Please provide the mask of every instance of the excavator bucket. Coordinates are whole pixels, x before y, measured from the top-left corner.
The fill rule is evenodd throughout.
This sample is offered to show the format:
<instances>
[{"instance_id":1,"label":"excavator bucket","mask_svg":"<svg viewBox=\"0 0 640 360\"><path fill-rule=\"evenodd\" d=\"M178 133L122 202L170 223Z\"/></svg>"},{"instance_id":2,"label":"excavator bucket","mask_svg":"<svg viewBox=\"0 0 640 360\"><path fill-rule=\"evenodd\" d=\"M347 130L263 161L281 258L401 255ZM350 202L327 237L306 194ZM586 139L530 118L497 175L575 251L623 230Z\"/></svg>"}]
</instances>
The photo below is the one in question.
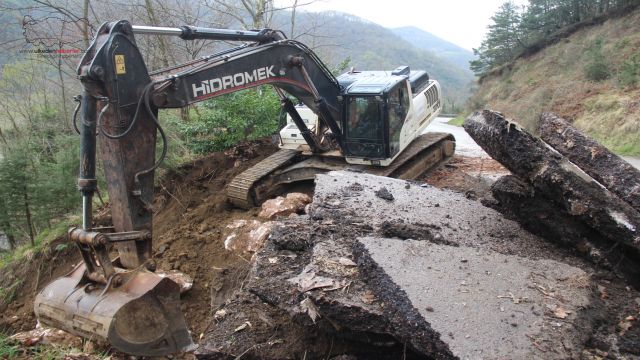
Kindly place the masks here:
<instances>
[{"instance_id":1,"label":"excavator bucket","mask_svg":"<svg viewBox=\"0 0 640 360\"><path fill-rule=\"evenodd\" d=\"M179 287L175 282L142 268L130 271L120 271L105 284L98 284L85 278L86 265L81 264L65 276L57 279L48 285L37 295L34 306L36 315L42 324L65 330L73 334L87 338L100 338L107 341L117 350L129 354L141 356L162 356L178 352L189 351L195 348L180 310Z\"/></svg>"}]
</instances>

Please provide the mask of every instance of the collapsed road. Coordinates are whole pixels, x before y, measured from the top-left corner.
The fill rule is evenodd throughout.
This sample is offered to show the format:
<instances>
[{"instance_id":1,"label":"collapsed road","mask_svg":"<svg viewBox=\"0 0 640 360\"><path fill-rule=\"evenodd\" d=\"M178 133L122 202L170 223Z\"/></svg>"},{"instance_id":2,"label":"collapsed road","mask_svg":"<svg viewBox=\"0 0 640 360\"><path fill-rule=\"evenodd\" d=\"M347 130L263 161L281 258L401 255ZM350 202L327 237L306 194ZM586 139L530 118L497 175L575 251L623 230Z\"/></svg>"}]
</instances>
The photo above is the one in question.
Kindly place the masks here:
<instances>
[{"instance_id":1,"label":"collapsed road","mask_svg":"<svg viewBox=\"0 0 640 360\"><path fill-rule=\"evenodd\" d=\"M521 228L517 222L506 219L498 212L455 192L420 186L415 183L352 172L333 172L317 176L315 193L309 214L279 221L264 248L255 254L252 270L241 291L217 309L196 353L199 358L233 358L240 356L265 359L288 358L324 358L348 354L352 358L574 358L591 353L629 354L638 351L637 330L617 331L618 323L638 314L638 293L608 271L565 248L561 248Z\"/></svg>"}]
</instances>

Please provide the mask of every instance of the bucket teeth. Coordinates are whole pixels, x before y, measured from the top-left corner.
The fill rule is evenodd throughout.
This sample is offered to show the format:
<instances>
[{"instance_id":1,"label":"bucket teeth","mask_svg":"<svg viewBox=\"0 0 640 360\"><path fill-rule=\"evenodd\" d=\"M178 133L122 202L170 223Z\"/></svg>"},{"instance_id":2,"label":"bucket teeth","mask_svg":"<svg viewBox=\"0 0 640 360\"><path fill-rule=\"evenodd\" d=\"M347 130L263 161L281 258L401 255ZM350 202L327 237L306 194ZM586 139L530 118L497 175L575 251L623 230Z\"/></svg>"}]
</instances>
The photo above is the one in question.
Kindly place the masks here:
<instances>
[{"instance_id":1,"label":"bucket teeth","mask_svg":"<svg viewBox=\"0 0 640 360\"><path fill-rule=\"evenodd\" d=\"M109 342L115 349L128 354L140 356L162 356L179 352L189 351L195 348L180 309L179 286L171 280L142 269L119 273L105 285L97 285L84 279L85 266L81 264L69 274L54 281L48 285L37 295L34 305L34 311L40 322L45 325L65 330L73 334L87 338L101 338Z\"/></svg>"}]
</instances>

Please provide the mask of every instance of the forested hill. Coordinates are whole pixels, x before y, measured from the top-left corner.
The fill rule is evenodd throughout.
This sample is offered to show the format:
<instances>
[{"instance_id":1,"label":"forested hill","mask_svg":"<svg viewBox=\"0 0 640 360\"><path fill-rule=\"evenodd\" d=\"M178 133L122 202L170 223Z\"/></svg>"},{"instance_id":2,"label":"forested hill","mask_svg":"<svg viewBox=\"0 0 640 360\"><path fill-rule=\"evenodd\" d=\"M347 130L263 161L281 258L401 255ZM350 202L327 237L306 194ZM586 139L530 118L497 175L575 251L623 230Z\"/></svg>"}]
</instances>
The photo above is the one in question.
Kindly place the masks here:
<instances>
[{"instance_id":1,"label":"forested hill","mask_svg":"<svg viewBox=\"0 0 640 360\"><path fill-rule=\"evenodd\" d=\"M430 50L421 48L421 43L413 44L398 35L392 30L352 15L336 12L324 12L320 13L301 13L297 15L293 37L308 45L321 56L323 60L330 62L334 66L349 58L348 68L352 66L360 70L390 70L401 65L408 65L413 69L427 70L432 78L437 79L442 85L448 105L461 105L468 98L474 77L467 67L457 65L467 61L468 57L460 59L455 56L440 56L438 49ZM283 29L288 29L290 24L286 25L289 19L284 15L280 20L276 19L274 27L281 21ZM439 46L455 47L455 45L440 40Z\"/></svg>"},{"instance_id":2,"label":"forested hill","mask_svg":"<svg viewBox=\"0 0 640 360\"><path fill-rule=\"evenodd\" d=\"M470 110L490 108L504 113L531 130L536 130L538 117L542 111L553 111L573 121L575 125L620 154L640 156L640 7L621 16L618 12L613 16L595 21L577 23L578 30L573 29L570 36L561 39L529 56L524 56L493 69L481 78L477 92L470 100Z\"/></svg>"},{"instance_id":3,"label":"forested hill","mask_svg":"<svg viewBox=\"0 0 640 360\"><path fill-rule=\"evenodd\" d=\"M431 51L443 59L451 62L464 69L469 69L470 62L476 58L471 51L458 46L436 36L430 33L415 27L410 26L408 27L402 27L393 29L394 33L419 48Z\"/></svg>"}]
</instances>

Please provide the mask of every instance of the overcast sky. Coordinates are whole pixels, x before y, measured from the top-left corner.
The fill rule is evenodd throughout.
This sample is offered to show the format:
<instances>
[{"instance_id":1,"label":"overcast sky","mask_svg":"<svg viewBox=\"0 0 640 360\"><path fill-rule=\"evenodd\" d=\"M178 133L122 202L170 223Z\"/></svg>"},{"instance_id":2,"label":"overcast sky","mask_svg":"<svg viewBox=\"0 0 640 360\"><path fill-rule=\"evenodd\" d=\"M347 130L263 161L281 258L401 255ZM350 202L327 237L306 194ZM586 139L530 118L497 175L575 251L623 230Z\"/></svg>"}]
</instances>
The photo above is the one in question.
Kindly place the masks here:
<instances>
[{"instance_id":1,"label":"overcast sky","mask_svg":"<svg viewBox=\"0 0 640 360\"><path fill-rule=\"evenodd\" d=\"M479 46L490 22L490 18L505 0L387 0L383 1L371 0L319 0L302 8L311 11L334 10L352 14L387 27L415 26L462 47L470 50ZM515 1L521 4L526 1ZM302 4L304 0L298 1ZM283 0L279 3L287 2Z\"/></svg>"}]
</instances>

